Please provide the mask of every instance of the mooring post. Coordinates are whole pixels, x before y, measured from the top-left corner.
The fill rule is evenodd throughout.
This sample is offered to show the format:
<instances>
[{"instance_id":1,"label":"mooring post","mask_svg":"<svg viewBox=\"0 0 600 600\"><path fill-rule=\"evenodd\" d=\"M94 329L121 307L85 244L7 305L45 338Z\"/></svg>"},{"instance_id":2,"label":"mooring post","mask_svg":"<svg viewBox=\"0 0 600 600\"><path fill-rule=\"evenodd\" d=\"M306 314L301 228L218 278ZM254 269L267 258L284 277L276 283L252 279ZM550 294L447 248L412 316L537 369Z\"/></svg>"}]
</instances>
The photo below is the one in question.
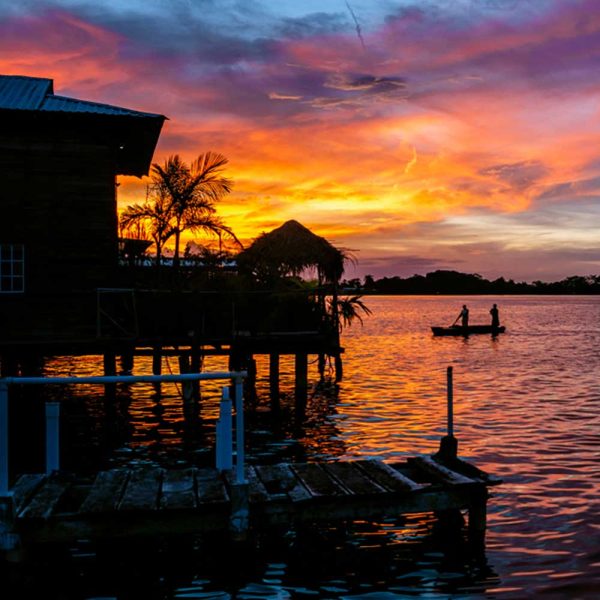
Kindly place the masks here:
<instances>
[{"instance_id":1,"label":"mooring post","mask_svg":"<svg viewBox=\"0 0 600 600\"><path fill-rule=\"evenodd\" d=\"M155 375L161 375L162 359L162 348L159 344L153 348L152 357L152 373Z\"/></svg>"},{"instance_id":2,"label":"mooring post","mask_svg":"<svg viewBox=\"0 0 600 600\"><path fill-rule=\"evenodd\" d=\"M468 509L468 533L469 541L477 554L485 551L485 538L487 523L487 504L488 492L485 487L480 493L475 494Z\"/></svg>"},{"instance_id":3,"label":"mooring post","mask_svg":"<svg viewBox=\"0 0 600 600\"><path fill-rule=\"evenodd\" d=\"M8 384L0 380L0 498L8 496L9 486L9 462L8 458L9 450L9 443L8 434L9 430L8 415Z\"/></svg>"},{"instance_id":4,"label":"mooring post","mask_svg":"<svg viewBox=\"0 0 600 600\"><path fill-rule=\"evenodd\" d=\"M236 484L246 484L245 473L244 425L243 390L243 379L240 375L234 378L235 395L236 417Z\"/></svg>"},{"instance_id":5,"label":"mooring post","mask_svg":"<svg viewBox=\"0 0 600 600\"><path fill-rule=\"evenodd\" d=\"M54 471L58 471L60 467L59 448L59 429L60 407L60 403L56 402L46 402L46 474L49 475Z\"/></svg>"},{"instance_id":6,"label":"mooring post","mask_svg":"<svg viewBox=\"0 0 600 600\"><path fill-rule=\"evenodd\" d=\"M232 469L233 459L232 418L232 404L229 392L229 387L225 386L222 390L222 398L220 404L220 413L216 428L216 468L220 471L224 471Z\"/></svg>"},{"instance_id":7,"label":"mooring post","mask_svg":"<svg viewBox=\"0 0 600 600\"><path fill-rule=\"evenodd\" d=\"M453 367L449 366L447 369L447 435L451 437L453 436Z\"/></svg>"},{"instance_id":8,"label":"mooring post","mask_svg":"<svg viewBox=\"0 0 600 600\"><path fill-rule=\"evenodd\" d=\"M243 378L239 375L233 378L235 393L236 419L236 468L235 479L231 489L231 503L230 530L235 539L240 540L244 539L248 530L249 524L249 506L248 483L245 477L244 425L243 402Z\"/></svg>"},{"instance_id":9,"label":"mooring post","mask_svg":"<svg viewBox=\"0 0 600 600\"><path fill-rule=\"evenodd\" d=\"M441 460L450 460L457 457L457 448L458 442L454 435L453 406L453 367L449 366L447 369L447 435L441 438L439 451L435 456Z\"/></svg>"},{"instance_id":10,"label":"mooring post","mask_svg":"<svg viewBox=\"0 0 600 600\"><path fill-rule=\"evenodd\" d=\"M271 352L269 358L269 373L270 395L271 406L272 410L279 410L279 354L276 352Z\"/></svg>"}]
</instances>

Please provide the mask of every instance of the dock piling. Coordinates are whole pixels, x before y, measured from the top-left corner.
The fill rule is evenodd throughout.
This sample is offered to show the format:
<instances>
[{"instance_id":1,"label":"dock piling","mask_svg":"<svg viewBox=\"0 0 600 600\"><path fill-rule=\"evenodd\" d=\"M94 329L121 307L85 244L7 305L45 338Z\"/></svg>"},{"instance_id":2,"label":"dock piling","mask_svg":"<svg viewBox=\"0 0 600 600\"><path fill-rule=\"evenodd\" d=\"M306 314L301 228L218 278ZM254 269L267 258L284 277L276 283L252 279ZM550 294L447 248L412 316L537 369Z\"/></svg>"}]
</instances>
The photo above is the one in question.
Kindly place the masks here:
<instances>
[{"instance_id":1,"label":"dock piling","mask_svg":"<svg viewBox=\"0 0 600 600\"><path fill-rule=\"evenodd\" d=\"M448 365L447 370L447 435L442 438L440 443L440 447L436 457L445 460L456 458L457 454L458 441L454 436L453 398L453 367Z\"/></svg>"},{"instance_id":2,"label":"dock piling","mask_svg":"<svg viewBox=\"0 0 600 600\"><path fill-rule=\"evenodd\" d=\"M60 466L59 433L60 403L56 402L46 402L45 410L46 420L46 475L50 474L54 471L58 471Z\"/></svg>"},{"instance_id":3,"label":"dock piling","mask_svg":"<svg viewBox=\"0 0 600 600\"><path fill-rule=\"evenodd\" d=\"M8 413L8 385L0 380L0 498L8 497L9 491L9 458L8 460L9 449L8 430L9 432Z\"/></svg>"}]
</instances>

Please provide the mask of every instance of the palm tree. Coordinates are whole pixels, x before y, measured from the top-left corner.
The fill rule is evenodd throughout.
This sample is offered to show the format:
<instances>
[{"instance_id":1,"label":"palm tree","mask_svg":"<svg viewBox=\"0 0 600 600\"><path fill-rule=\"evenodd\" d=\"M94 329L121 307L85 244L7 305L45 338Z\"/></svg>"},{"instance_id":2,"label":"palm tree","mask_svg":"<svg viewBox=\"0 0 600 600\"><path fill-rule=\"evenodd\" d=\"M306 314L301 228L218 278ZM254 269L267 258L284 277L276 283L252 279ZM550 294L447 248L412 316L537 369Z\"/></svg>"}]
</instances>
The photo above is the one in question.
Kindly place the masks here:
<instances>
[{"instance_id":1,"label":"palm tree","mask_svg":"<svg viewBox=\"0 0 600 600\"><path fill-rule=\"evenodd\" d=\"M203 231L220 235L225 234L233 239L240 247L241 244L233 232L216 214L215 203L232 190L232 181L221 174L228 161L226 157L220 154L209 151L200 155L189 166L181 160L180 155L171 155L162 166L154 162L151 172L152 183L151 190L158 198L167 198L169 223L175 240L174 259L174 267L179 265L181 235L186 229L194 232Z\"/></svg>"},{"instance_id":2,"label":"palm tree","mask_svg":"<svg viewBox=\"0 0 600 600\"><path fill-rule=\"evenodd\" d=\"M147 201L142 204L129 205L121 215L120 220L121 227L125 230L132 229L141 226L147 231L154 243L156 248L156 265L160 266L162 255L162 250L166 242L173 236L174 232L171 222L169 211L170 204L166 195L158 191L154 196L152 201Z\"/></svg>"}]
</instances>

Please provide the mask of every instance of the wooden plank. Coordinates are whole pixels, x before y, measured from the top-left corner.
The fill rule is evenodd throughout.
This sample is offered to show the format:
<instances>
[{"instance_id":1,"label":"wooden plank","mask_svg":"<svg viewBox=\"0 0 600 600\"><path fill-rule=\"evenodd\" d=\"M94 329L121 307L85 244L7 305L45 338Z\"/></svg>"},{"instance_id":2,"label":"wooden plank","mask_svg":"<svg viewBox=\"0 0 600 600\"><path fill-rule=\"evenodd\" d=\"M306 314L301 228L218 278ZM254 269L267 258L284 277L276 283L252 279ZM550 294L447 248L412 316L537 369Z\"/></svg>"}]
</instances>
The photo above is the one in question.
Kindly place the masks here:
<instances>
[{"instance_id":1,"label":"wooden plank","mask_svg":"<svg viewBox=\"0 0 600 600\"><path fill-rule=\"evenodd\" d=\"M442 465L436 461L430 456L409 457L408 462L432 477L437 481L447 484L454 485L475 484L479 482L454 471Z\"/></svg>"},{"instance_id":2,"label":"wooden plank","mask_svg":"<svg viewBox=\"0 0 600 600\"><path fill-rule=\"evenodd\" d=\"M195 488L195 470L190 467L185 469L169 470L164 473L162 485L162 492L160 497L159 506L160 509L184 509L195 508L197 502Z\"/></svg>"},{"instance_id":3,"label":"wooden plank","mask_svg":"<svg viewBox=\"0 0 600 600\"><path fill-rule=\"evenodd\" d=\"M313 497L317 497L335 496L337 497L349 495L351 493L344 488L335 480L317 463L307 463L305 464L295 464L291 466L293 471Z\"/></svg>"},{"instance_id":4,"label":"wooden plank","mask_svg":"<svg viewBox=\"0 0 600 600\"><path fill-rule=\"evenodd\" d=\"M408 492L415 491L422 489L422 485L407 477L386 463L378 460L360 460L353 463L363 470L370 477L377 483L392 492Z\"/></svg>"},{"instance_id":5,"label":"wooden plank","mask_svg":"<svg viewBox=\"0 0 600 600\"><path fill-rule=\"evenodd\" d=\"M47 519L51 517L58 503L63 496L70 484L67 482L56 477L48 477L42 484L31 498L28 504L16 515L21 519Z\"/></svg>"},{"instance_id":6,"label":"wooden plank","mask_svg":"<svg viewBox=\"0 0 600 600\"><path fill-rule=\"evenodd\" d=\"M265 503L273 500L257 474L255 469L253 466L246 468L246 476L248 483L248 498L250 503Z\"/></svg>"},{"instance_id":7,"label":"wooden plank","mask_svg":"<svg viewBox=\"0 0 600 600\"><path fill-rule=\"evenodd\" d=\"M162 477L162 470L154 466L130 470L129 477L121 501L117 507L119 511L148 510L158 510L158 500Z\"/></svg>"},{"instance_id":8,"label":"wooden plank","mask_svg":"<svg viewBox=\"0 0 600 600\"><path fill-rule=\"evenodd\" d=\"M271 495L284 494L287 498L293 502L297 502L307 500L312 497L308 491L302 484L288 464L276 464L278 465L256 466L256 471L267 490Z\"/></svg>"},{"instance_id":9,"label":"wooden plank","mask_svg":"<svg viewBox=\"0 0 600 600\"><path fill-rule=\"evenodd\" d=\"M14 513L17 514L22 510L34 493L46 478L46 476L42 474L25 474L19 477L12 489Z\"/></svg>"},{"instance_id":10,"label":"wooden plank","mask_svg":"<svg viewBox=\"0 0 600 600\"><path fill-rule=\"evenodd\" d=\"M200 508L203 505L211 505L229 502L229 497L225 485L219 473L216 469L209 468L195 469L197 492L197 504Z\"/></svg>"},{"instance_id":11,"label":"wooden plank","mask_svg":"<svg viewBox=\"0 0 600 600\"><path fill-rule=\"evenodd\" d=\"M108 471L103 471L98 473L92 486L87 496L79 508L79 513L100 513L113 511L119 503L127 480L130 472L121 468Z\"/></svg>"},{"instance_id":12,"label":"wooden plank","mask_svg":"<svg viewBox=\"0 0 600 600\"><path fill-rule=\"evenodd\" d=\"M270 495L257 474L254 467L246 467L245 472L245 476L248 486L248 502L254 504L270 502L274 499ZM224 476L227 483L230 488L235 484L235 473L232 471L227 471Z\"/></svg>"},{"instance_id":13,"label":"wooden plank","mask_svg":"<svg viewBox=\"0 0 600 600\"><path fill-rule=\"evenodd\" d=\"M476 480L480 480L487 485L492 486L499 485L503 482L501 478L489 474L470 463L460 458L456 457L448 461L441 461L444 466L446 466L452 470L466 476Z\"/></svg>"},{"instance_id":14,"label":"wooden plank","mask_svg":"<svg viewBox=\"0 0 600 600\"><path fill-rule=\"evenodd\" d=\"M328 463L323 463L322 466L331 476L341 482L344 487L356 495L370 495L388 491L386 489L368 477L360 470L358 466L354 466L351 462L332 462Z\"/></svg>"}]
</instances>

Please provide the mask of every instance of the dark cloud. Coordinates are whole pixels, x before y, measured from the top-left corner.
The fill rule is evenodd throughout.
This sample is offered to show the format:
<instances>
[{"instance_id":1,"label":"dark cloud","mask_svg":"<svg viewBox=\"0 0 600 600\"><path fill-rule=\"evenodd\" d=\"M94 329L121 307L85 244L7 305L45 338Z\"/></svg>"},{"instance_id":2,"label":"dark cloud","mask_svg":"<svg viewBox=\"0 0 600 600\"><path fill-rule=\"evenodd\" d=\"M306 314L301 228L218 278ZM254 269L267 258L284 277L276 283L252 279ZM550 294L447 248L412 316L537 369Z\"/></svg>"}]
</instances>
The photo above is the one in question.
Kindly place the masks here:
<instances>
[{"instance_id":1,"label":"dark cloud","mask_svg":"<svg viewBox=\"0 0 600 600\"><path fill-rule=\"evenodd\" d=\"M348 21L346 17L337 13L313 13L301 18L283 18L280 24L276 26L275 33L278 38L297 39L303 39L317 36L322 36L345 32L348 30Z\"/></svg>"},{"instance_id":2,"label":"dark cloud","mask_svg":"<svg viewBox=\"0 0 600 600\"><path fill-rule=\"evenodd\" d=\"M493 177L509 185L516 190L523 190L536 183L548 173L547 167L539 161L524 161L522 162L497 164L485 168L478 171L481 175Z\"/></svg>"}]
</instances>

